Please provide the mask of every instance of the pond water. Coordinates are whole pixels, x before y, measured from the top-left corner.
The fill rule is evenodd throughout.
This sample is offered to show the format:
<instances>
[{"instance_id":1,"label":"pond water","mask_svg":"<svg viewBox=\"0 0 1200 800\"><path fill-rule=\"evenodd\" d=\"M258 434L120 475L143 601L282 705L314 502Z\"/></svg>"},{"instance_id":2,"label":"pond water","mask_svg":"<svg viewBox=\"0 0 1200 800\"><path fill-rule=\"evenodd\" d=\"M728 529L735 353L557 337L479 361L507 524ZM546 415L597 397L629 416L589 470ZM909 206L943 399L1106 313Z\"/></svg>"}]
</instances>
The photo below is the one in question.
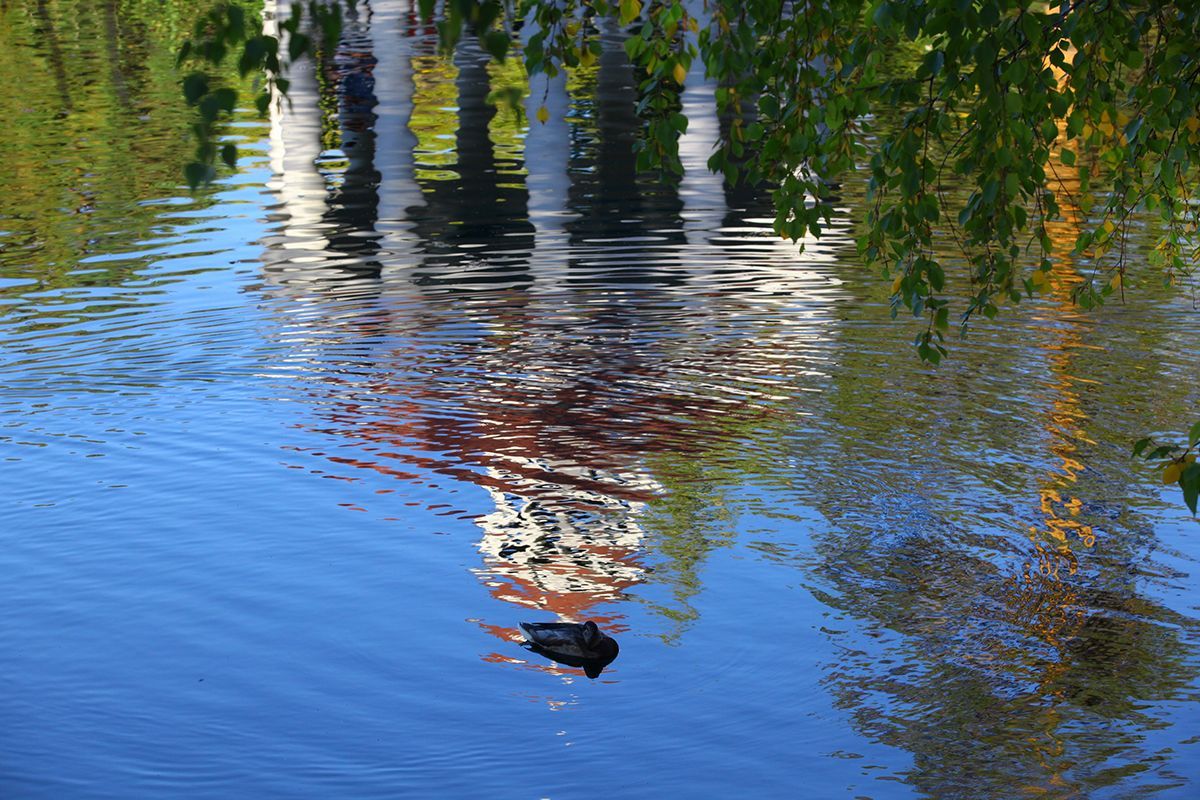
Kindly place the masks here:
<instances>
[{"instance_id":1,"label":"pond water","mask_svg":"<svg viewBox=\"0 0 1200 800\"><path fill-rule=\"evenodd\" d=\"M432 28L406 2L361 3L336 51L294 77L294 105L230 128L244 155L238 172L194 196L178 184L191 147L172 63L189 3L19 1L0 5L0 111L7 121L0 184L0 791L8 798L448 797L1189 798L1200 789L1200 532L1174 487L1163 487L1128 459L1129 443L1147 432L1184 430L1196 417L1198 316L1188 293L1142 280L1124 303L1083 314L1068 299L1085 265L1060 265L1048 295L979 325L937 370L920 365L910 345L916 324L888 318L888 284L858 262L850 236L863 213L862 186L846 185L844 219L803 252L770 234L770 201L759 191L727 189L701 169L718 129L709 86L694 68L685 98L694 119L682 146L689 172L677 187L635 174L633 80L614 30L596 66L530 89L527 118L545 102L546 126L488 104L489 90L527 84L517 63L492 67L472 43L440 60ZM517 622L593 619L620 641L621 655L595 679L520 648Z\"/></svg>"}]
</instances>

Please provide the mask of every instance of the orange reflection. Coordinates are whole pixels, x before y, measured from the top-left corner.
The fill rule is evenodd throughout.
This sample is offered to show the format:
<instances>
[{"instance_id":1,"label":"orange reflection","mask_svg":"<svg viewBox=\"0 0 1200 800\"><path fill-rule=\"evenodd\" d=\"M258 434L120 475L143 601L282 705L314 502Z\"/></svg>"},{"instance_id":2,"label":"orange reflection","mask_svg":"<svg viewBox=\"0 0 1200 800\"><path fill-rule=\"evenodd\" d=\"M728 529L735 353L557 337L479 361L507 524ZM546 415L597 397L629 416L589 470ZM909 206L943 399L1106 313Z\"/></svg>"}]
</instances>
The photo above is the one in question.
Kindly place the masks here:
<instances>
[{"instance_id":1,"label":"orange reflection","mask_svg":"<svg viewBox=\"0 0 1200 800\"><path fill-rule=\"evenodd\" d=\"M1043 525L1030 530L1040 573L1056 579L1062 570L1074 575L1079 566L1072 545L1091 548L1095 542L1094 528L1078 520L1083 501L1067 492L1085 466L1077 459L1079 442L1092 443L1081 428L1086 419L1076 387L1080 379L1073 377L1072 360L1074 352L1085 345L1082 328L1075 317L1073 291L1082 281L1074 261L1069 256L1084 221L1083 215L1075 201L1078 193L1078 178L1059 173L1049 182L1065 218L1047 223L1047 232L1058 253L1062 254L1050 274L1045 293L1056 302L1055 326L1059 341L1046 346L1051 383L1052 401L1044 426L1051 441L1050 450L1059 461L1059 469L1049 474L1039 494ZM1065 122L1059 121L1060 132L1065 131Z\"/></svg>"},{"instance_id":2,"label":"orange reflection","mask_svg":"<svg viewBox=\"0 0 1200 800\"><path fill-rule=\"evenodd\" d=\"M1093 444L1082 429L1087 417L1082 406L1073 367L1074 353L1087 346L1073 301L1073 289L1083 281L1069 255L1085 219L1076 202L1079 181L1072 176L1052 173L1048 188L1056 194L1064 219L1046 223L1049 236L1061 258L1057 259L1042 292L1055 302L1045 311L1052 319L1057 340L1044 345L1049 375L1050 404L1042 423L1049 440L1049 448L1059 464L1046 474L1038 493L1042 524L1029 528L1034 563L1009 583L1007 599L1010 612L1038 638L1059 652L1060 657L1041 663L1033 675L1041 696L1064 701L1064 678L1072 668L1072 660L1065 655L1068 644L1085 623L1085 603L1077 587L1063 578L1078 573L1077 547L1091 548L1095 543L1095 530L1080 519L1083 501L1069 492L1085 465L1079 459L1079 442ZM1058 731L1062 721L1054 701L1038 710L1043 736L1028 743L1046 775L1047 786L1068 787L1070 783L1063 777L1065 745ZM1044 794L1044 786L1029 786L1026 793ZM1060 134L1066 122L1060 121Z\"/></svg>"}]
</instances>

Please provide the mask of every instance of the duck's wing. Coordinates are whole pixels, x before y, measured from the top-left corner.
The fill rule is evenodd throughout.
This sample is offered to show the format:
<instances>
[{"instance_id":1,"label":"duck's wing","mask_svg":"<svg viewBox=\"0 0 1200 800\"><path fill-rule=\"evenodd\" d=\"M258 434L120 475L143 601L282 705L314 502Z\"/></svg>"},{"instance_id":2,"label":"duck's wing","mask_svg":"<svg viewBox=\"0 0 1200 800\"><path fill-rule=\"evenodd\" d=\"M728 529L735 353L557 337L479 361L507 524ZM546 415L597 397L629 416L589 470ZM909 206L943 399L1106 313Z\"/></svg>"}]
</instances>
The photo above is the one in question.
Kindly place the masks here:
<instances>
[{"instance_id":1,"label":"duck's wing","mask_svg":"<svg viewBox=\"0 0 1200 800\"><path fill-rule=\"evenodd\" d=\"M586 641L581 625L574 623L519 623L522 631L528 641L541 647L552 650L582 654L586 646Z\"/></svg>"}]
</instances>

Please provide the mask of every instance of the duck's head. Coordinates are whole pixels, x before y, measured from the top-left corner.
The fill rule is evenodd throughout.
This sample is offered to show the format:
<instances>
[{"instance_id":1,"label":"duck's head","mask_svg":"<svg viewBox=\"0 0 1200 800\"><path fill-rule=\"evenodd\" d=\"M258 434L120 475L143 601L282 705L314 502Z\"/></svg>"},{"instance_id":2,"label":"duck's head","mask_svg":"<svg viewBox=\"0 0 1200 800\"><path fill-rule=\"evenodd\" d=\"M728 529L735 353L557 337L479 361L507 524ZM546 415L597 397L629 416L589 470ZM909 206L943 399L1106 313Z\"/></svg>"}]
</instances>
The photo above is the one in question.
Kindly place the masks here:
<instances>
[{"instance_id":1,"label":"duck's head","mask_svg":"<svg viewBox=\"0 0 1200 800\"><path fill-rule=\"evenodd\" d=\"M594 622L589 620L583 624L583 634L588 648L595 653L598 659L608 662L616 658L619 648L616 641L612 638L602 633Z\"/></svg>"},{"instance_id":2,"label":"duck's head","mask_svg":"<svg viewBox=\"0 0 1200 800\"><path fill-rule=\"evenodd\" d=\"M601 639L592 646L599 659L605 662L610 662L616 658L619 652L619 647L615 639L607 636L601 635Z\"/></svg>"}]
</instances>

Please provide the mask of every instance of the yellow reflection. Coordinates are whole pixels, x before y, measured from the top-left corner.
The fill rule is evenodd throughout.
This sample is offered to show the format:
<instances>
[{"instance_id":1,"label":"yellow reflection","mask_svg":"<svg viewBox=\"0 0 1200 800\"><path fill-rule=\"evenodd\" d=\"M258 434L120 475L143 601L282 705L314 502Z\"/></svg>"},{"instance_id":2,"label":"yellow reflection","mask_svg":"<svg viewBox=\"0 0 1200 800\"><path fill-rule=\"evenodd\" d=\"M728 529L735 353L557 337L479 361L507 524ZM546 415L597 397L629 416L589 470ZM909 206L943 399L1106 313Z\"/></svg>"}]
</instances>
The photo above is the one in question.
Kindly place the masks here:
<instances>
[{"instance_id":1,"label":"yellow reflection","mask_svg":"<svg viewBox=\"0 0 1200 800\"><path fill-rule=\"evenodd\" d=\"M1051 173L1047 188L1055 194L1064 218L1047 224L1047 231L1057 253L1063 254L1056 262L1041 292L1055 303L1044 312L1052 318L1058 339L1044 345L1050 377L1051 404L1043 419L1043 427L1051 443L1050 450L1059 463L1044 476L1038 495L1042 523L1029 529L1035 563L1010 583L1007 599L1011 614L1039 639L1060 653L1085 622L1084 602L1076 586L1063 578L1078 572L1077 547L1091 548L1095 543L1095 530L1080 519L1082 500L1070 492L1084 466L1079 457L1079 442L1091 443L1082 429L1087 417L1075 387L1081 380L1073 375L1073 357L1078 349L1085 346L1082 327L1074 315L1073 290L1082 280L1072 259L1065 255L1072 250L1084 220L1076 201L1078 180L1062 171ZM1045 795L1050 787L1066 787L1070 783L1063 777L1065 745L1058 731L1063 722L1055 704L1063 698L1064 677L1073 666L1067 657L1041 662L1032 676L1049 705L1038 709L1038 726L1044 735L1028 739L1030 749L1046 773L1046 785L1021 787L1026 795ZM1065 121L1060 121L1060 134L1065 130ZM1055 163L1060 163L1057 154L1051 155Z\"/></svg>"},{"instance_id":2,"label":"yellow reflection","mask_svg":"<svg viewBox=\"0 0 1200 800\"><path fill-rule=\"evenodd\" d=\"M457 164L456 139L459 121L457 111L458 93L456 82L459 70L450 59L436 55L418 55L411 60L414 87L409 128L417 139L415 175L418 181L439 180L457 180L460 176L452 168Z\"/></svg>"},{"instance_id":3,"label":"yellow reflection","mask_svg":"<svg viewBox=\"0 0 1200 800\"><path fill-rule=\"evenodd\" d=\"M1046 346L1053 398L1043 425L1051 441L1050 450L1059 461L1058 469L1048 474L1039 493L1040 510L1044 518L1042 526L1030 528L1040 573L1056 579L1063 570L1072 575L1078 570L1078 560L1072 548L1081 544L1089 549L1095 542L1095 530L1078 519L1083 502L1068 491L1084 466L1078 458L1078 442L1090 443L1082 429L1086 416L1075 387L1079 380L1073 376L1072 361L1074 352L1085 345L1081 328L1074 318L1073 290L1082 282L1070 253L1081 230L1083 215L1077 204L1078 179L1062 169L1052 174L1049 186L1062 210L1063 219L1046 223L1047 231L1057 253L1061 254L1049 276L1045 294L1055 302L1058 341ZM1065 122L1060 120L1060 134L1065 133ZM1051 159L1056 164L1061 162L1056 152Z\"/></svg>"},{"instance_id":4,"label":"yellow reflection","mask_svg":"<svg viewBox=\"0 0 1200 800\"><path fill-rule=\"evenodd\" d=\"M502 63L489 63L487 70L497 112L489 124L489 137L493 144L498 173L504 175L526 175L527 171L524 166L524 140L527 127L521 110L523 98L529 93L528 80L520 53L513 53ZM524 188L520 183L514 183L511 188Z\"/></svg>"},{"instance_id":5,"label":"yellow reflection","mask_svg":"<svg viewBox=\"0 0 1200 800\"><path fill-rule=\"evenodd\" d=\"M599 67L596 62L586 66L581 65L567 70L566 88L569 96L573 99L572 109L577 110L590 108L594 104L594 100L597 89ZM567 120L577 128L583 125L590 129L594 128L594 115L586 114L580 115L576 114Z\"/></svg>"}]
</instances>

